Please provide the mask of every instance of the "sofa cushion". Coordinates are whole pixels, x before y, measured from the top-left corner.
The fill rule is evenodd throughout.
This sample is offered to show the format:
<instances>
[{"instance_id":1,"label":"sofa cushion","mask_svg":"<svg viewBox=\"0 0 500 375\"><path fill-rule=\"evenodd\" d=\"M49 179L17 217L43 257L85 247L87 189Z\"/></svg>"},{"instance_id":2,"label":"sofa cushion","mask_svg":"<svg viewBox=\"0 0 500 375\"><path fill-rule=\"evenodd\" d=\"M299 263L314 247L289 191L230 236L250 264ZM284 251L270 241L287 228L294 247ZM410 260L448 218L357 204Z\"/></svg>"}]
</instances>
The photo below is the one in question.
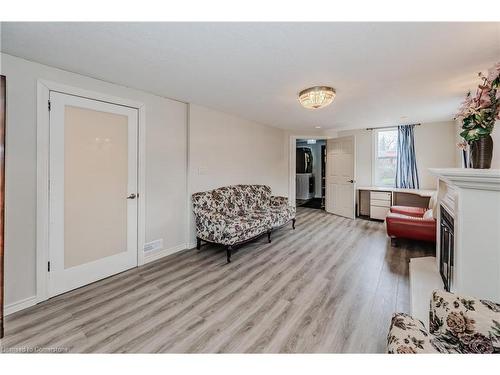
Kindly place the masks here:
<instances>
[{"instance_id":1,"label":"sofa cushion","mask_svg":"<svg viewBox=\"0 0 500 375\"><path fill-rule=\"evenodd\" d=\"M425 219L422 217L411 216L390 212L386 215L386 227L388 236L395 238L404 238L428 241L432 242L436 242L436 221L433 219Z\"/></svg>"},{"instance_id":2,"label":"sofa cushion","mask_svg":"<svg viewBox=\"0 0 500 375\"><path fill-rule=\"evenodd\" d=\"M232 245L250 239L268 231L270 227L270 217L266 211L249 211L243 216L232 217L228 219L222 233L221 243L227 245Z\"/></svg>"},{"instance_id":3,"label":"sofa cushion","mask_svg":"<svg viewBox=\"0 0 500 375\"><path fill-rule=\"evenodd\" d=\"M443 291L434 291L432 295L430 315L430 332L438 337L448 352L463 353L500 353L500 305L486 300L481 300L471 297L457 295Z\"/></svg>"}]
</instances>

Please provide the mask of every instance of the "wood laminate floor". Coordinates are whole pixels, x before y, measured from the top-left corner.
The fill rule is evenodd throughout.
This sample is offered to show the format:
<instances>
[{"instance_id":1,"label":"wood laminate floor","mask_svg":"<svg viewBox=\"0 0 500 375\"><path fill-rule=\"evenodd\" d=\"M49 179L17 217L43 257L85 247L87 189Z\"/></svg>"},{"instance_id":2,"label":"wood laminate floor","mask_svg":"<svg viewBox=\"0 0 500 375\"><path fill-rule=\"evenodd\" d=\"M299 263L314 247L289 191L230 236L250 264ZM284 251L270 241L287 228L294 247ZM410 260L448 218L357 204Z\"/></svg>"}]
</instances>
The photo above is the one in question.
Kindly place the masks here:
<instances>
[{"instance_id":1,"label":"wood laminate floor","mask_svg":"<svg viewBox=\"0 0 500 375\"><path fill-rule=\"evenodd\" d=\"M328 214L320 210L299 208L295 232L288 226L273 233L273 242L269 245L265 236L239 249L233 256L231 264L226 264L224 248L205 244L200 251L195 249L187 250L53 298L36 306L9 316L6 320L6 337L0 341L3 351L27 350L73 352L168 352L185 353L202 352L301 353L364 352L383 352L391 314L396 311L409 312L408 260L412 257L426 256L433 254L433 246L416 243L403 243L397 248L391 247L383 223L363 220L351 220Z\"/></svg>"}]
</instances>

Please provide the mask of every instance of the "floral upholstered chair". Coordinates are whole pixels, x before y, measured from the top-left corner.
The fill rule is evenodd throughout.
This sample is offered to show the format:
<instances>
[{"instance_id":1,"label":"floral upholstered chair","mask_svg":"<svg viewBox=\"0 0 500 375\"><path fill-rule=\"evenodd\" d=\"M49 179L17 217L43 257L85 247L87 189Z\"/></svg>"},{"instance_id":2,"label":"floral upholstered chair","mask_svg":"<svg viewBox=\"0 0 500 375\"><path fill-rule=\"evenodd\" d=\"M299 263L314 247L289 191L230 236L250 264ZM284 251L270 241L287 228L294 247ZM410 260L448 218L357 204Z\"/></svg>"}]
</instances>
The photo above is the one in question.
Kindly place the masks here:
<instances>
[{"instance_id":1,"label":"floral upholstered chair","mask_svg":"<svg viewBox=\"0 0 500 375\"><path fill-rule=\"evenodd\" d=\"M413 318L407 314L398 313L393 316L388 336L387 351L389 353L500 353L500 305L486 300L480 300L469 297L460 296L443 291L438 290L433 292L430 307L430 326L428 331L422 322Z\"/></svg>"},{"instance_id":2,"label":"floral upholstered chair","mask_svg":"<svg viewBox=\"0 0 500 375\"><path fill-rule=\"evenodd\" d=\"M269 242L271 241L271 231L291 222L295 230L295 207L289 205L287 197L271 196L271 187L263 185L236 185L219 188L209 191L192 194L193 210L195 216L197 237L197 248L199 249L202 241L225 245L227 252L227 261L230 262L231 253L235 246L267 233Z\"/></svg>"}]
</instances>

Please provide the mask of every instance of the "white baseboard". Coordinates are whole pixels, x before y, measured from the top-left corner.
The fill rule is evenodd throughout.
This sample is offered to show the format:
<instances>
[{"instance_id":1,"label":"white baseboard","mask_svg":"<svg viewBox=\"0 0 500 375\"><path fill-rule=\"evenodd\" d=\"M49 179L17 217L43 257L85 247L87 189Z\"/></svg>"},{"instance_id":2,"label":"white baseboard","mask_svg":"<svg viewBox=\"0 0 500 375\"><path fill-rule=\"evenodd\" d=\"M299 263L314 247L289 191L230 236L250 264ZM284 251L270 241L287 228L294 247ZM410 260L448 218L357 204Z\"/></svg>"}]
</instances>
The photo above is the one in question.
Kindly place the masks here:
<instances>
[{"instance_id":1,"label":"white baseboard","mask_svg":"<svg viewBox=\"0 0 500 375\"><path fill-rule=\"evenodd\" d=\"M196 242L191 242L193 243L187 243L186 245L186 249L192 249L196 247L197 246Z\"/></svg>"},{"instance_id":2,"label":"white baseboard","mask_svg":"<svg viewBox=\"0 0 500 375\"><path fill-rule=\"evenodd\" d=\"M150 253L145 253L144 256L144 264L146 264L154 261L164 257L175 253L186 249L187 248L186 244L182 244L166 249L159 250L155 251L151 251Z\"/></svg>"},{"instance_id":3,"label":"white baseboard","mask_svg":"<svg viewBox=\"0 0 500 375\"><path fill-rule=\"evenodd\" d=\"M157 260L164 257L186 249L190 249L196 247L196 243L182 244L171 248L154 251L144 256L144 264ZM37 304L37 296L33 296L22 300L9 304L4 307L4 315L7 316L19 311L35 305Z\"/></svg>"},{"instance_id":4,"label":"white baseboard","mask_svg":"<svg viewBox=\"0 0 500 375\"><path fill-rule=\"evenodd\" d=\"M12 303L9 304L4 307L4 315L7 316L19 311L35 305L37 302L37 298L36 296L32 296L16 302Z\"/></svg>"}]
</instances>

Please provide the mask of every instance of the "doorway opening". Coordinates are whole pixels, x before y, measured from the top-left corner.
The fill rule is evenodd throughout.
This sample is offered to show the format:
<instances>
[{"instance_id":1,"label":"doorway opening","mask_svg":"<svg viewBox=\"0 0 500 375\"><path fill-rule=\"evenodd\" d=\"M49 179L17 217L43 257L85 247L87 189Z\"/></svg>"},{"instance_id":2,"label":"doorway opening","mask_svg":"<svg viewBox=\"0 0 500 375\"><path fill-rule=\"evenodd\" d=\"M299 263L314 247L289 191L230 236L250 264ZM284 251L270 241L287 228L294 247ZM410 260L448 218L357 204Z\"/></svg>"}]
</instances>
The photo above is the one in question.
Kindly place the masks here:
<instances>
[{"instance_id":1,"label":"doorway opening","mask_svg":"<svg viewBox=\"0 0 500 375\"><path fill-rule=\"evenodd\" d=\"M299 206L323 210L325 209L326 183L326 158L327 142L323 139L296 139L296 171L295 176L296 186L296 206Z\"/></svg>"}]
</instances>

